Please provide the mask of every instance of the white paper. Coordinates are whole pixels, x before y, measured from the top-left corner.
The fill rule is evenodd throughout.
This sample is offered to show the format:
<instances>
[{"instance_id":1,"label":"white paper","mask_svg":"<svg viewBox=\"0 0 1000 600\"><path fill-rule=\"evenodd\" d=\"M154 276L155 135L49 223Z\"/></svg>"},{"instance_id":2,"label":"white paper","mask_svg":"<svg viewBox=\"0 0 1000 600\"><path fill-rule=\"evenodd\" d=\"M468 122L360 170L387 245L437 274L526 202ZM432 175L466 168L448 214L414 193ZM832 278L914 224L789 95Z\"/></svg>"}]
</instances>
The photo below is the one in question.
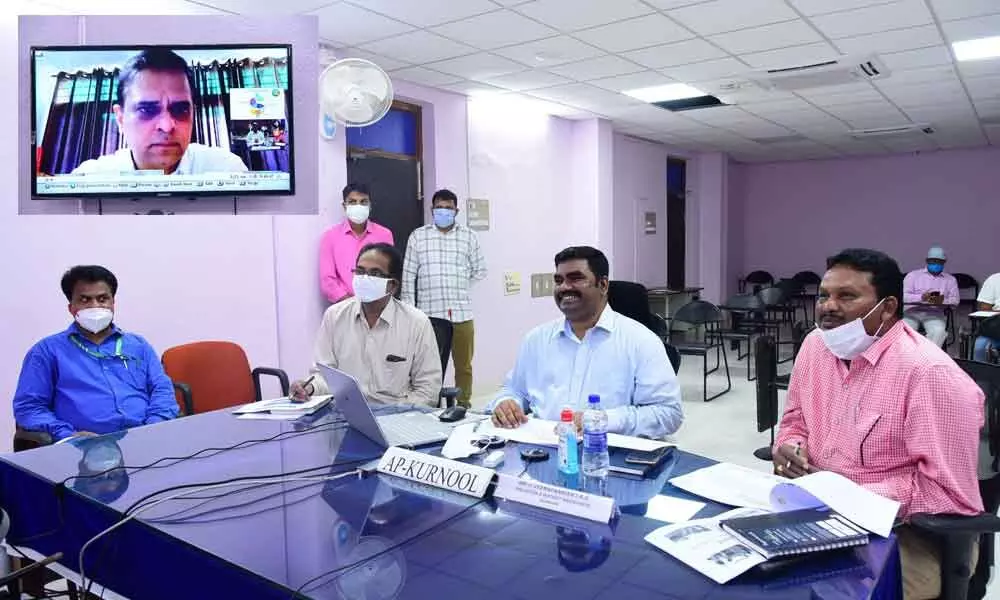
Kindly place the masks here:
<instances>
[{"instance_id":1,"label":"white paper","mask_svg":"<svg viewBox=\"0 0 1000 600\"><path fill-rule=\"evenodd\" d=\"M836 473L828 471L819 471L776 486L773 496L775 508L786 510L781 506L797 502L793 494L788 494L787 486L796 487L807 492L834 511L858 526L883 537L889 536L901 503L880 496Z\"/></svg>"},{"instance_id":2,"label":"white paper","mask_svg":"<svg viewBox=\"0 0 1000 600\"><path fill-rule=\"evenodd\" d=\"M761 563L765 562L765 558L726 533L719 524L722 520L760 515L765 513L757 509L739 508L710 519L702 519L658 528L645 537L646 541L717 582L723 584Z\"/></svg>"},{"instance_id":3,"label":"white paper","mask_svg":"<svg viewBox=\"0 0 1000 600\"><path fill-rule=\"evenodd\" d=\"M740 507L749 507L772 511L771 490L778 484L789 480L771 474L727 463L720 463L671 479L671 484L692 494L731 506Z\"/></svg>"},{"instance_id":4,"label":"white paper","mask_svg":"<svg viewBox=\"0 0 1000 600\"><path fill-rule=\"evenodd\" d=\"M614 508L614 500L609 497L596 495L559 486L550 485L533 480L500 473L494 496L514 502L518 502L532 506L597 522L607 523L612 519Z\"/></svg>"},{"instance_id":5,"label":"white paper","mask_svg":"<svg viewBox=\"0 0 1000 600\"><path fill-rule=\"evenodd\" d=\"M476 423L467 423L455 427L450 434L441 451L442 456L449 459L457 459L469 457L479 449L471 443L479 437L483 434L476 432Z\"/></svg>"},{"instance_id":6,"label":"white paper","mask_svg":"<svg viewBox=\"0 0 1000 600\"><path fill-rule=\"evenodd\" d=\"M663 495L657 495L648 501L645 516L658 521L670 523L682 523L688 521L707 505L705 503Z\"/></svg>"},{"instance_id":7,"label":"white paper","mask_svg":"<svg viewBox=\"0 0 1000 600\"><path fill-rule=\"evenodd\" d=\"M491 422L484 421L479 427L478 433L485 435L494 435L516 442L554 447L558 446L558 438L555 432L558 422L532 418L528 418L528 422L515 429L506 429L494 426ZM609 447L648 452L661 448L674 445L668 442L609 433L607 437Z\"/></svg>"},{"instance_id":8,"label":"white paper","mask_svg":"<svg viewBox=\"0 0 1000 600\"><path fill-rule=\"evenodd\" d=\"M265 400L248 404L236 409L233 413L239 415L264 412L283 412L303 414L309 411L328 402L332 399L332 395L320 395L311 397L305 402L292 402L287 397Z\"/></svg>"},{"instance_id":9,"label":"white paper","mask_svg":"<svg viewBox=\"0 0 1000 600\"><path fill-rule=\"evenodd\" d=\"M275 414L263 412L264 413L247 413L237 415L237 418L243 420L265 420L288 421L295 420L303 416L302 414L292 413L275 413Z\"/></svg>"},{"instance_id":10,"label":"white paper","mask_svg":"<svg viewBox=\"0 0 1000 600\"><path fill-rule=\"evenodd\" d=\"M970 317L984 318L988 318L1000 314L1000 312L994 311L976 311L969 314Z\"/></svg>"}]
</instances>

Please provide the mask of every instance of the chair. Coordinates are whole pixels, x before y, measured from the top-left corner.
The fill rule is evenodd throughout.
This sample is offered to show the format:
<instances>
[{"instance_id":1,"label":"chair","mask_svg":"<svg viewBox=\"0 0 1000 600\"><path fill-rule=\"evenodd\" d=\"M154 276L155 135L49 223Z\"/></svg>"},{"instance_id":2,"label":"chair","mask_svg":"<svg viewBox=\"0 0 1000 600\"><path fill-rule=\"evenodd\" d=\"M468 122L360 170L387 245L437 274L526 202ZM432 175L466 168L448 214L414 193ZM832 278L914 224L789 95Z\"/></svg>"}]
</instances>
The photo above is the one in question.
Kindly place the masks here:
<instances>
[{"instance_id":1,"label":"chair","mask_svg":"<svg viewBox=\"0 0 1000 600\"><path fill-rule=\"evenodd\" d=\"M980 283L973 277L965 273L956 273L952 275L956 280L960 296L964 290L972 290L972 294L967 297L962 297L958 306L964 306L975 307L980 290Z\"/></svg>"},{"instance_id":2,"label":"chair","mask_svg":"<svg viewBox=\"0 0 1000 600\"><path fill-rule=\"evenodd\" d=\"M769 446L756 449L753 453L755 457L767 461L772 461L772 450L775 439L774 429L778 422L778 389L787 389L779 386L777 373L778 355L778 348L776 340L770 336L762 336L757 338L754 347L754 360L757 372L756 391L757 431L762 432L770 428L771 434L771 442Z\"/></svg>"},{"instance_id":3,"label":"chair","mask_svg":"<svg viewBox=\"0 0 1000 600\"><path fill-rule=\"evenodd\" d=\"M664 319L652 313L649 307L648 290L642 284L631 282L614 280L609 282L608 299L609 306L615 311L627 317L642 323L663 341L668 358L676 374L679 370L681 359L680 353L665 340L669 333L669 329Z\"/></svg>"},{"instance_id":4,"label":"chair","mask_svg":"<svg viewBox=\"0 0 1000 600\"><path fill-rule=\"evenodd\" d=\"M684 333L695 332L695 339L674 343L673 338L674 328L670 328L670 341L681 355L694 355L703 357L703 401L708 402L731 390L732 385L727 356L724 347L724 342L719 333L724 316L720 308L706 301L696 300L683 306L676 312L670 321L690 325L693 329ZM727 382L726 389L708 397L707 380L708 375L716 371L724 365ZM716 366L710 370L707 365L707 356L714 347L716 354Z\"/></svg>"},{"instance_id":5,"label":"chair","mask_svg":"<svg viewBox=\"0 0 1000 600\"><path fill-rule=\"evenodd\" d=\"M770 286L774 284L774 278L768 271L757 270L751 272L739 281L738 290L741 293L747 292L747 285L752 286L751 293L756 293L765 287Z\"/></svg>"},{"instance_id":6,"label":"chair","mask_svg":"<svg viewBox=\"0 0 1000 600\"><path fill-rule=\"evenodd\" d=\"M751 356L754 335L761 335L765 333L765 328L760 318L765 307L757 295L749 294L738 294L729 298L720 308L729 313L730 327L721 329L718 333L724 340L728 340L734 345L737 352L737 361ZM747 381L753 381L753 363L748 360L747 371ZM745 341L747 345L746 355L742 353L741 345Z\"/></svg>"},{"instance_id":7,"label":"chair","mask_svg":"<svg viewBox=\"0 0 1000 600\"><path fill-rule=\"evenodd\" d=\"M803 287L803 291L801 297L803 304L806 309L806 318L813 321L815 320L815 306L818 295L819 286L822 280L818 274L812 271L800 271L791 278Z\"/></svg>"},{"instance_id":8,"label":"chair","mask_svg":"<svg viewBox=\"0 0 1000 600\"><path fill-rule=\"evenodd\" d=\"M814 327L813 324L802 321L798 321L793 325L792 332L792 339L793 351L791 359L794 362L805 338ZM790 382L790 373L786 374L778 375L776 379L776 383L779 389L787 389Z\"/></svg>"},{"instance_id":9,"label":"chair","mask_svg":"<svg viewBox=\"0 0 1000 600\"><path fill-rule=\"evenodd\" d=\"M261 400L261 377L267 375L277 377L283 395L288 395L290 386L287 374L281 369L262 367L251 369L246 353L238 344L224 341L201 341L173 347L163 353L162 362L167 375L174 381L184 385L175 385L179 402L188 415L207 412Z\"/></svg>"},{"instance_id":10,"label":"chair","mask_svg":"<svg viewBox=\"0 0 1000 600\"><path fill-rule=\"evenodd\" d=\"M431 322L439 352L442 368L442 377L444 377L452 350L454 330L453 324L450 320L433 317L429 317ZM461 393L461 388L455 387L442 387L439 396L439 407L442 400L447 407L454 406L458 397Z\"/></svg>"}]
</instances>

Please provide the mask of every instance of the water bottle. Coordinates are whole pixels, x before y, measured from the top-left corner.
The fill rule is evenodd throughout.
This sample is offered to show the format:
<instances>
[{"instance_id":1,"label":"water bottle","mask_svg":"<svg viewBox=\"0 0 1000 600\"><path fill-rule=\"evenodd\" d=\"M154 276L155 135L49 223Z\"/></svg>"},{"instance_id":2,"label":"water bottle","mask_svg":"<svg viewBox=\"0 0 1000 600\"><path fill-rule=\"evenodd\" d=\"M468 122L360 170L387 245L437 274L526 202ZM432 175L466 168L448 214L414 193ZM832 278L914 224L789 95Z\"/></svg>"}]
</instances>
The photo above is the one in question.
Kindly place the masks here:
<instances>
[{"instance_id":1,"label":"water bottle","mask_svg":"<svg viewBox=\"0 0 1000 600\"><path fill-rule=\"evenodd\" d=\"M607 442L607 416L600 404L600 396L591 394L588 399L588 407L583 414L583 433L584 443L582 465L583 475L587 477L596 477L603 478L608 475L609 465L609 456Z\"/></svg>"},{"instance_id":2,"label":"water bottle","mask_svg":"<svg viewBox=\"0 0 1000 600\"><path fill-rule=\"evenodd\" d=\"M576 475L579 473L578 456L578 448L576 428L573 422L573 411L568 408L562 410L560 419L560 423L557 427L558 443L558 462L560 472L566 475Z\"/></svg>"}]
</instances>

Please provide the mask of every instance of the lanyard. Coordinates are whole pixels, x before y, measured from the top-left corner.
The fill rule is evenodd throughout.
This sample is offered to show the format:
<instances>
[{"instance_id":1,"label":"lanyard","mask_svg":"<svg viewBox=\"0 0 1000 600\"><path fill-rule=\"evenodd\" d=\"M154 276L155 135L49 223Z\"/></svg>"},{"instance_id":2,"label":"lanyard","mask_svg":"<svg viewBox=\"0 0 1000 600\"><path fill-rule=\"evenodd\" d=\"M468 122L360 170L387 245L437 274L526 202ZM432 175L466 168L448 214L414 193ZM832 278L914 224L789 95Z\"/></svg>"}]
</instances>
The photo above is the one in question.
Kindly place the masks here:
<instances>
[{"instance_id":1,"label":"lanyard","mask_svg":"<svg viewBox=\"0 0 1000 600\"><path fill-rule=\"evenodd\" d=\"M85 346L78 338L77 334L71 334L70 338L74 344L86 353L91 356L98 359L109 359L120 358L127 370L128 368L127 358L122 354L123 336L120 334L115 343L115 351L113 355L108 355L98 350L96 351Z\"/></svg>"}]
</instances>

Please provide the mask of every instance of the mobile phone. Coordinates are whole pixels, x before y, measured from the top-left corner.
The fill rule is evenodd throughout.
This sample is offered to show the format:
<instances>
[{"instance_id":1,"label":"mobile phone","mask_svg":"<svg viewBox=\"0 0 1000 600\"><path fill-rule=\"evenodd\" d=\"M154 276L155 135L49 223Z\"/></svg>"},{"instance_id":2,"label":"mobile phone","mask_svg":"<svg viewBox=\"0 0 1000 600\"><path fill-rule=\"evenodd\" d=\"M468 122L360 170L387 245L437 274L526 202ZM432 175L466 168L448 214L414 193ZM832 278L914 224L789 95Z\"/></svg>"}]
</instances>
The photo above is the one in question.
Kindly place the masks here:
<instances>
[{"instance_id":1,"label":"mobile phone","mask_svg":"<svg viewBox=\"0 0 1000 600\"><path fill-rule=\"evenodd\" d=\"M650 465L655 465L659 463L673 451L674 446L666 446L656 450L645 452L633 451L626 455L625 459L625 463L629 464Z\"/></svg>"}]
</instances>

